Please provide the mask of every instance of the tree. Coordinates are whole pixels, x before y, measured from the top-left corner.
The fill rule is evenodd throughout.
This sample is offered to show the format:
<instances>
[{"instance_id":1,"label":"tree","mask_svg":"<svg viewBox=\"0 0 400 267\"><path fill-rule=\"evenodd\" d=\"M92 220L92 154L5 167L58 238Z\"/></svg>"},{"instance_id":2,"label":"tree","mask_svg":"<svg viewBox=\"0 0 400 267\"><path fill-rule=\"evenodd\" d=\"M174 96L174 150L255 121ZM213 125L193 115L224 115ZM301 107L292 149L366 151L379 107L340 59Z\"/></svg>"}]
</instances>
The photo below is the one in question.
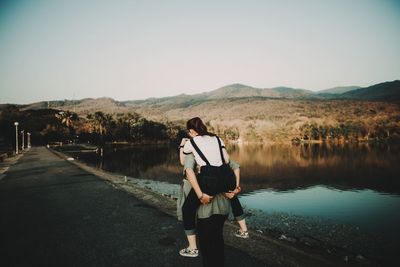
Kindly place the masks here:
<instances>
[{"instance_id":1,"label":"tree","mask_svg":"<svg viewBox=\"0 0 400 267\"><path fill-rule=\"evenodd\" d=\"M106 131L105 125L106 123L106 118L104 113L100 111L96 111L94 115L94 120L95 126L98 131L101 137Z\"/></svg>"},{"instance_id":2,"label":"tree","mask_svg":"<svg viewBox=\"0 0 400 267\"><path fill-rule=\"evenodd\" d=\"M77 114L69 112L70 111L61 111L54 115L60 121L62 125L65 125L68 129L70 137L71 138L73 138L75 131L73 126L75 121L79 120Z\"/></svg>"},{"instance_id":3,"label":"tree","mask_svg":"<svg viewBox=\"0 0 400 267\"><path fill-rule=\"evenodd\" d=\"M68 127L68 128L73 127L73 122L78 119L77 115L68 111L61 111L57 114L55 114L56 118L58 118L61 122L63 124Z\"/></svg>"},{"instance_id":4,"label":"tree","mask_svg":"<svg viewBox=\"0 0 400 267\"><path fill-rule=\"evenodd\" d=\"M239 137L239 130L235 127L228 127L228 128L224 130L224 135L227 139L232 140L237 140Z\"/></svg>"},{"instance_id":5,"label":"tree","mask_svg":"<svg viewBox=\"0 0 400 267\"><path fill-rule=\"evenodd\" d=\"M167 135L170 139L174 139L174 140L180 137L180 135L183 130L183 128L178 125L171 122L172 121L167 121L165 125L166 127L166 131Z\"/></svg>"}]
</instances>

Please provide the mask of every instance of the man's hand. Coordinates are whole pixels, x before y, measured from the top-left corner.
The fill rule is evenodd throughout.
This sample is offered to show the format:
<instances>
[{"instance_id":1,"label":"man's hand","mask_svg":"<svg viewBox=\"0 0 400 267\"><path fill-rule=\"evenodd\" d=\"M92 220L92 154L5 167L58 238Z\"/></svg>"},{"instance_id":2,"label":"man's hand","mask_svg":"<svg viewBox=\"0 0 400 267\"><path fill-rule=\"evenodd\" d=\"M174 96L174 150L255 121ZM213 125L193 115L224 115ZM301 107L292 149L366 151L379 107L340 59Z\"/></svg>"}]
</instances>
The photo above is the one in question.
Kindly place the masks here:
<instances>
[{"instance_id":1,"label":"man's hand","mask_svg":"<svg viewBox=\"0 0 400 267\"><path fill-rule=\"evenodd\" d=\"M238 194L240 194L238 193L242 190L241 189L239 186L237 187L232 191L226 192L225 191L224 195L226 198L231 199Z\"/></svg>"},{"instance_id":2,"label":"man's hand","mask_svg":"<svg viewBox=\"0 0 400 267\"><path fill-rule=\"evenodd\" d=\"M242 187L238 186L233 190L235 191L233 191L236 195L240 193L242 189L240 188Z\"/></svg>"},{"instance_id":3,"label":"man's hand","mask_svg":"<svg viewBox=\"0 0 400 267\"><path fill-rule=\"evenodd\" d=\"M203 193L201 197L199 198L201 203L204 204L208 204L212 201L214 197L208 195L204 193Z\"/></svg>"}]
</instances>

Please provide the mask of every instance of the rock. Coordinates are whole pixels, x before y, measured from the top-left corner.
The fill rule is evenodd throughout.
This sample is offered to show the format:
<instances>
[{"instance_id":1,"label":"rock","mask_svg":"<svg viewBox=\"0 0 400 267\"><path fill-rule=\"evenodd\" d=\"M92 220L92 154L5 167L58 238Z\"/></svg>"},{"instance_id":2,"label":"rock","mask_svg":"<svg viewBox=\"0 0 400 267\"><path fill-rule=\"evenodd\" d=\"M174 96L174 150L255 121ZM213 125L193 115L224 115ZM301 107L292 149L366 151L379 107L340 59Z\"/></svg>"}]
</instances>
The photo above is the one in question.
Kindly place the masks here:
<instances>
[{"instance_id":1,"label":"rock","mask_svg":"<svg viewBox=\"0 0 400 267\"><path fill-rule=\"evenodd\" d=\"M365 257L361 256L363 255L358 254L356 257L356 259L361 260L361 261L365 260Z\"/></svg>"},{"instance_id":2,"label":"rock","mask_svg":"<svg viewBox=\"0 0 400 267\"><path fill-rule=\"evenodd\" d=\"M306 244L308 246L318 246L319 244L320 243L316 240L308 237L301 237L300 240L300 242Z\"/></svg>"},{"instance_id":3,"label":"rock","mask_svg":"<svg viewBox=\"0 0 400 267\"><path fill-rule=\"evenodd\" d=\"M281 240L285 240L291 242L296 242L296 239L290 237L286 237L283 233L279 238Z\"/></svg>"}]
</instances>

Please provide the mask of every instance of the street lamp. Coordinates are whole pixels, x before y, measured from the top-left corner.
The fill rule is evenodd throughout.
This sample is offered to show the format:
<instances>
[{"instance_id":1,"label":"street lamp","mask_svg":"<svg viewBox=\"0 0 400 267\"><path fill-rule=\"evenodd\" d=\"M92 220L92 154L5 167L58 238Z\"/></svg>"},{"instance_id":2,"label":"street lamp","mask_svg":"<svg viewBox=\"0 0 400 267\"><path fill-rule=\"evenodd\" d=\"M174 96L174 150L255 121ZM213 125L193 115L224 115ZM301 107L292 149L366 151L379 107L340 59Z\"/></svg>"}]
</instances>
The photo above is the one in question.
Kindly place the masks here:
<instances>
[{"instance_id":1,"label":"street lamp","mask_svg":"<svg viewBox=\"0 0 400 267\"><path fill-rule=\"evenodd\" d=\"M21 140L22 140L21 145L21 149L23 152L24 148L24 130L21 130Z\"/></svg>"},{"instance_id":2,"label":"street lamp","mask_svg":"<svg viewBox=\"0 0 400 267\"><path fill-rule=\"evenodd\" d=\"M29 132L27 132L27 144L29 149L31 146L30 139L31 133Z\"/></svg>"},{"instance_id":3,"label":"street lamp","mask_svg":"<svg viewBox=\"0 0 400 267\"><path fill-rule=\"evenodd\" d=\"M17 155L18 153L18 124L20 123L16 122L14 124L16 128L16 148L15 149Z\"/></svg>"}]
</instances>

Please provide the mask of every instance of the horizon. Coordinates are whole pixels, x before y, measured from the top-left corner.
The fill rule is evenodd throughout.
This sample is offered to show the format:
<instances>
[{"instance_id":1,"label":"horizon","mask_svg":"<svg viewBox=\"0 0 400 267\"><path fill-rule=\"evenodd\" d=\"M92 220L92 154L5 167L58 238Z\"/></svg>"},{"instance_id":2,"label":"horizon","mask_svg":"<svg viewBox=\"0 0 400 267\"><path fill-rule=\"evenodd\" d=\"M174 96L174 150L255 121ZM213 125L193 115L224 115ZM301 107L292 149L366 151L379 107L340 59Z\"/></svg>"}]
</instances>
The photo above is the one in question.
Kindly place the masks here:
<instances>
[{"instance_id":1,"label":"horizon","mask_svg":"<svg viewBox=\"0 0 400 267\"><path fill-rule=\"evenodd\" d=\"M329 88L318 90L313 90L305 88L293 87L286 86L284 85L271 87L267 87L263 88L241 83L231 83L233 84L228 84L211 90L194 93L188 93L182 92L177 94L171 95L167 95L159 97L151 97L136 99L117 99L110 96L105 96L107 95L102 96L92 97L90 96L78 99L74 98L54 99L44 100L40 100L32 102L18 103L0 102L0 104L15 104L22 105L35 103L40 102L63 101L67 100L68 101L73 101L77 100L90 99L109 98L119 102L130 101L135 101L146 100L156 98L164 98L173 97L181 95L193 95L207 93L226 87L234 85L241 85L258 89L274 89L283 87L286 88L290 88L296 90L306 90L314 92L312 93L317 93L326 90L335 88L350 87L356 87L365 88L357 85L351 85L337 86ZM390 82L389 80L384 82ZM371 86L376 84L372 84ZM378 84L380 83L375 83Z\"/></svg>"},{"instance_id":2,"label":"horizon","mask_svg":"<svg viewBox=\"0 0 400 267\"><path fill-rule=\"evenodd\" d=\"M104 1L76 1L60 2L45 0L31 1L0 1L0 103L26 104L57 99L76 99L109 97L118 101L140 100L175 96L181 94L191 95L206 92L231 84L238 83L257 88L270 88L281 87L300 88L316 92L336 87L358 86L365 87L379 83L399 79L400 67L400 51L397 46L400 41L400 2L393 0L380 1L364 0L340 1L264 1L205 1L198 3L177 0L165 2L159 0L155 6L145 1L134 1L122 0L115 3Z\"/></svg>"},{"instance_id":3,"label":"horizon","mask_svg":"<svg viewBox=\"0 0 400 267\"><path fill-rule=\"evenodd\" d=\"M182 93L174 95L159 97L150 97L142 99L116 99L110 96L87 97L82 98L78 99L70 99L66 98L62 99L42 100L26 103L4 103L0 102L1 105L26 105L43 102L47 102L68 101L79 101L87 99L100 99L104 98L107 99L111 99L118 102L137 101L143 101L151 99L159 99L179 96L184 95L190 96L200 94L209 93L222 88L231 86L235 85L239 85L263 90L269 90L279 88L289 88L295 90L307 90L313 93L318 93L325 90L337 88L354 87L360 87L354 90L361 89L380 84L390 82L400 81L400 78L392 81L386 81L370 85L365 87L361 87L356 85L342 86L337 86L330 88L314 91L303 88L297 88L284 86L280 86L268 88L260 88L240 83L236 83L230 84L214 89L197 93L192 94Z\"/></svg>"}]
</instances>

